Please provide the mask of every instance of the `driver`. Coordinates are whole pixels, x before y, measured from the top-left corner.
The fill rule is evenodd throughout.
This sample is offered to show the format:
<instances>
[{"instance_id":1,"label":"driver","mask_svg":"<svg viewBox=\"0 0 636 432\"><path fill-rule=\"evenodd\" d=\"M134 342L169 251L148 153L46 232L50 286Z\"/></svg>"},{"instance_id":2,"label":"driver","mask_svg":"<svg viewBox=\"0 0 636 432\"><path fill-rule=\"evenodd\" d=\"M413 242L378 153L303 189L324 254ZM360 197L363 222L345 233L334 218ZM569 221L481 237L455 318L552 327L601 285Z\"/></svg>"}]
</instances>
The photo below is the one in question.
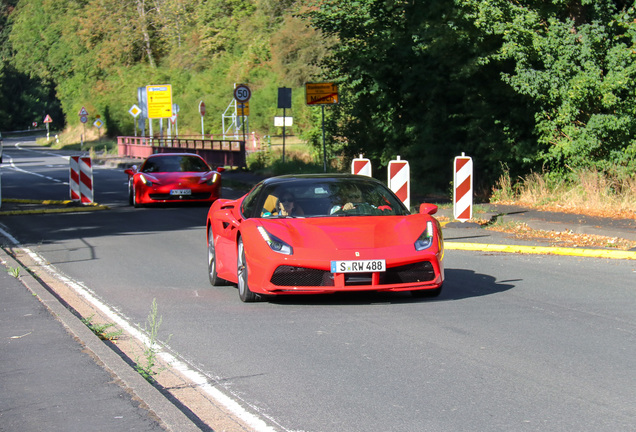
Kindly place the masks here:
<instances>
[{"instance_id":1,"label":"driver","mask_svg":"<svg viewBox=\"0 0 636 432\"><path fill-rule=\"evenodd\" d=\"M338 205L333 206L329 214L333 214L339 211L349 211L354 209L360 204L364 202L362 198L362 193L360 189L356 185L352 185L346 192L348 194L346 199L346 203L342 206Z\"/></svg>"}]
</instances>

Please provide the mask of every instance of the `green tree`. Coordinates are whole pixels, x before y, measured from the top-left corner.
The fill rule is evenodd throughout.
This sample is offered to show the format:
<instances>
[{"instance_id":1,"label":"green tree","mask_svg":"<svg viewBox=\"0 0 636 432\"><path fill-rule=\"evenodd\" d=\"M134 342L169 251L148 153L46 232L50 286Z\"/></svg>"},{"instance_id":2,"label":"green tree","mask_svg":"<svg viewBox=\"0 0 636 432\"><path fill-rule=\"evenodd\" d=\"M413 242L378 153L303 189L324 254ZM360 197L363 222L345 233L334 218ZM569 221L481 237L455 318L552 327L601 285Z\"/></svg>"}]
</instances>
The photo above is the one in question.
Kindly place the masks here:
<instances>
[{"instance_id":1,"label":"green tree","mask_svg":"<svg viewBox=\"0 0 636 432\"><path fill-rule=\"evenodd\" d=\"M34 122L41 123L46 114L50 114L60 125L64 118L59 102L55 96L54 87L49 83L44 82L37 77L32 78L16 69L11 62L13 50L9 38L12 27L10 18L18 2L14 1L3 1L0 5L0 130L20 130L27 129Z\"/></svg>"},{"instance_id":2,"label":"green tree","mask_svg":"<svg viewBox=\"0 0 636 432\"><path fill-rule=\"evenodd\" d=\"M483 36L464 16L463 11L450 2L435 2L429 3L395 0L336 1L332 0L318 3L306 14L312 25L337 41L331 48L331 55L326 64L331 78L340 82L343 102L334 110L338 129L332 132L345 141L348 156L364 153L383 167L398 155L410 161L412 175L417 182L437 189L446 187L451 177L451 159L462 151L475 157L481 180L486 182L498 176L501 161L510 160L512 146L519 146L518 152L527 152L529 136L525 128L531 104L502 83L499 75L506 64L484 64L480 62L484 53L496 49L496 38ZM530 162L520 160L519 165Z\"/></svg>"},{"instance_id":3,"label":"green tree","mask_svg":"<svg viewBox=\"0 0 636 432\"><path fill-rule=\"evenodd\" d=\"M634 6L631 2L606 0L552 1L537 7L534 2L508 2L464 1L472 7L471 15L477 28L488 34L499 36L503 43L491 58L501 61L511 61L515 66L514 71L503 73L503 80L519 94L528 97L537 105L534 120L541 160L549 170L560 172L581 168L590 168L606 171L614 171L616 166L623 175L632 175L636 170L636 84L636 67L634 61L636 53L636 18Z\"/></svg>"}]
</instances>

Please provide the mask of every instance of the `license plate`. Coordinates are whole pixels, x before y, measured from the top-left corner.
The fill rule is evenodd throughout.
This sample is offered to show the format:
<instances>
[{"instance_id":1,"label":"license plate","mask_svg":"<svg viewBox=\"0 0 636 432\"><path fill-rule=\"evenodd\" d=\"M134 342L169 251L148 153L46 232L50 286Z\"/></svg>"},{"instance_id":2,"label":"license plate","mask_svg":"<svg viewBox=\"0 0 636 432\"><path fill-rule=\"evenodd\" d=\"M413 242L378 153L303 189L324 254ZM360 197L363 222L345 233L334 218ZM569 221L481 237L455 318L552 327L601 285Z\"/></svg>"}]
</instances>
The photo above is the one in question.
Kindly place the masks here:
<instances>
[{"instance_id":1,"label":"license plate","mask_svg":"<svg viewBox=\"0 0 636 432\"><path fill-rule=\"evenodd\" d=\"M170 195L191 195L191 190L189 189L176 189L170 191Z\"/></svg>"},{"instance_id":2,"label":"license plate","mask_svg":"<svg viewBox=\"0 0 636 432\"><path fill-rule=\"evenodd\" d=\"M385 260L381 259L376 260L355 260L335 261L331 261L331 273L350 273L373 272L381 272L386 271L386 265Z\"/></svg>"}]
</instances>

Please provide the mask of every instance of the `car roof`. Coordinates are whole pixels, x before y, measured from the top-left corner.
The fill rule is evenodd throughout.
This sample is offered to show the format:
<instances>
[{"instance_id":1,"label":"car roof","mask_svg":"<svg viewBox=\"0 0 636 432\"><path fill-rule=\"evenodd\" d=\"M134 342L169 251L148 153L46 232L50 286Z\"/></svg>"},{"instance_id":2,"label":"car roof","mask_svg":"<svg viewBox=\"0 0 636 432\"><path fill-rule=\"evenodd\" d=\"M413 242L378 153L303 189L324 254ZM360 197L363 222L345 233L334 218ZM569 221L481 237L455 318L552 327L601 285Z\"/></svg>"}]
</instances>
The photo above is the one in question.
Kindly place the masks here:
<instances>
[{"instance_id":1,"label":"car roof","mask_svg":"<svg viewBox=\"0 0 636 432\"><path fill-rule=\"evenodd\" d=\"M152 158L166 156L172 156L170 157L177 156L192 156L200 158L202 158L198 155L193 153L181 152L174 152L172 153L156 153L148 156L148 158Z\"/></svg>"},{"instance_id":2,"label":"car roof","mask_svg":"<svg viewBox=\"0 0 636 432\"><path fill-rule=\"evenodd\" d=\"M311 180L348 180L365 181L381 183L379 180L370 177L359 175L343 173L316 173L314 174L291 174L272 177L264 180L263 183L269 185L279 183L285 183L294 180L304 180L302 179Z\"/></svg>"}]
</instances>

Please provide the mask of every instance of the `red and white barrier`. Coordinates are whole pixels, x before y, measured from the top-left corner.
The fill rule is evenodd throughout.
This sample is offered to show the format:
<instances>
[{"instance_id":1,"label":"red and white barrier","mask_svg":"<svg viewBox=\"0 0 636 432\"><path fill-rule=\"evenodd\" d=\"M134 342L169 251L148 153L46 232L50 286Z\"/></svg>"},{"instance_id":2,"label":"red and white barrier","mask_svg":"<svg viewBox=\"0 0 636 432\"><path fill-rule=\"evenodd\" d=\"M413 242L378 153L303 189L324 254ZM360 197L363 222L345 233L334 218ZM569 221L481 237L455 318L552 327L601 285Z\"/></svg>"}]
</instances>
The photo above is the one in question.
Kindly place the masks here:
<instances>
[{"instance_id":1,"label":"red and white barrier","mask_svg":"<svg viewBox=\"0 0 636 432\"><path fill-rule=\"evenodd\" d=\"M74 201L79 201L82 203L94 203L93 188L93 180L91 157L71 156L69 160L70 168L70 178L69 182L70 186L70 198Z\"/></svg>"},{"instance_id":2,"label":"red and white barrier","mask_svg":"<svg viewBox=\"0 0 636 432\"><path fill-rule=\"evenodd\" d=\"M473 165L472 158L465 156L463 152L461 156L455 157L454 163L453 212L455 219L462 222L468 221L472 218L473 196Z\"/></svg>"},{"instance_id":3,"label":"red and white barrier","mask_svg":"<svg viewBox=\"0 0 636 432\"><path fill-rule=\"evenodd\" d=\"M372 177L372 171L371 162L368 158L363 158L361 154L359 158L354 158L352 162L352 174L357 175L362 175Z\"/></svg>"},{"instance_id":4,"label":"red and white barrier","mask_svg":"<svg viewBox=\"0 0 636 432\"><path fill-rule=\"evenodd\" d=\"M397 155L397 160L390 161L388 167L388 186L410 210L410 169L408 161L402 160Z\"/></svg>"}]
</instances>

